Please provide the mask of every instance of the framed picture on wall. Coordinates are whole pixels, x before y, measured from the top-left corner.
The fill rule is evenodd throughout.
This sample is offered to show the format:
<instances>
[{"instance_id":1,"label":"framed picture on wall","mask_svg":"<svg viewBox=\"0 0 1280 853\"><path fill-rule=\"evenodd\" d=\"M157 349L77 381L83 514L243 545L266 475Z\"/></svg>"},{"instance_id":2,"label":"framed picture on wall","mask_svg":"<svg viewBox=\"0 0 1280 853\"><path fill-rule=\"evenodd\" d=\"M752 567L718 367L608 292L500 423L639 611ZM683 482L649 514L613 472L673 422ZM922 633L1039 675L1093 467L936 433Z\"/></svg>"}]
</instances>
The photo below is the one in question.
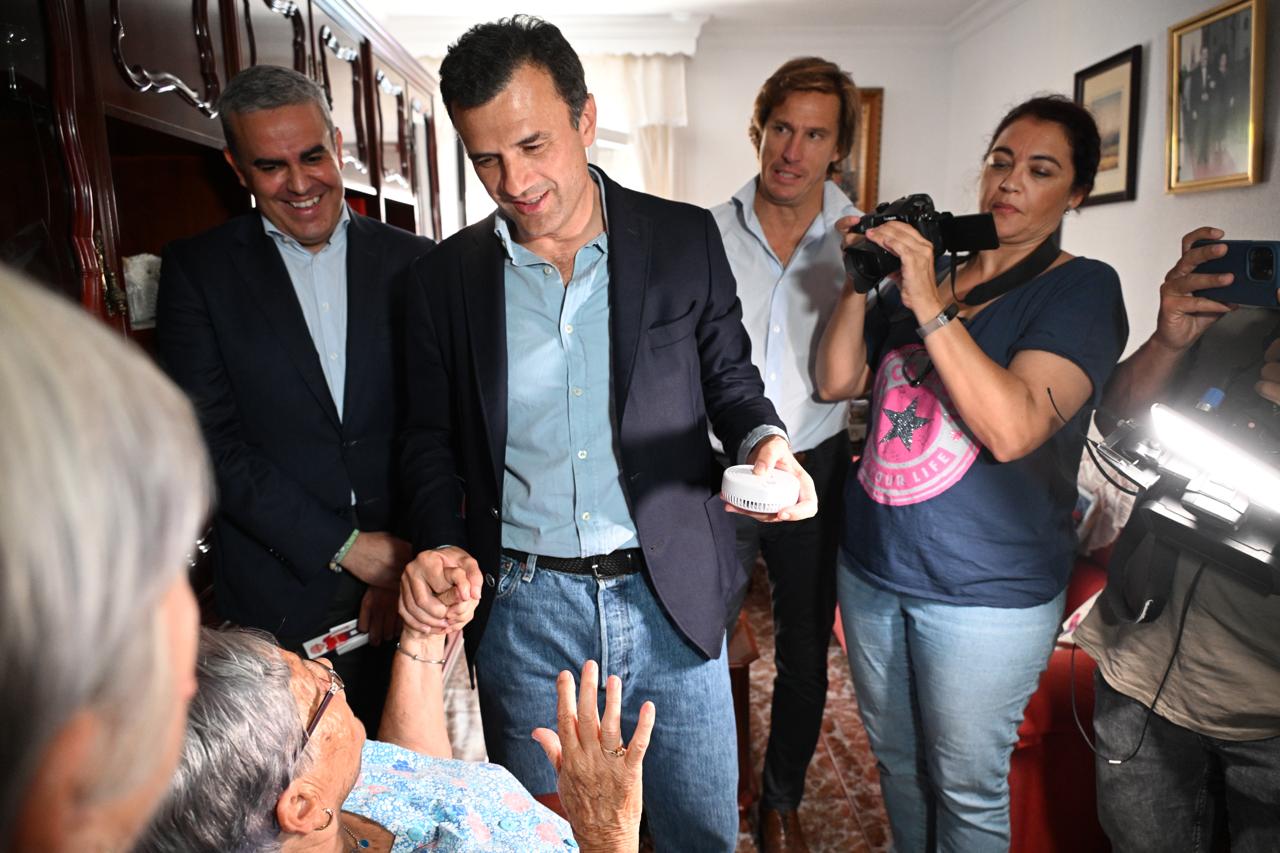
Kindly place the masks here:
<instances>
[{"instance_id":1,"label":"framed picture on wall","mask_svg":"<svg viewBox=\"0 0 1280 853\"><path fill-rule=\"evenodd\" d=\"M1263 109L1265 0L1233 0L1169 28L1169 82L1166 190L1178 192L1255 184L1261 177L1261 142Z\"/></svg>"},{"instance_id":2,"label":"framed picture on wall","mask_svg":"<svg viewBox=\"0 0 1280 853\"><path fill-rule=\"evenodd\" d=\"M837 183L858 209L865 212L873 210L878 202L878 187L883 100L884 89L880 88L864 88L858 87L860 110L856 138L849 156L840 164L841 168Z\"/></svg>"},{"instance_id":3,"label":"framed picture on wall","mask_svg":"<svg viewBox=\"0 0 1280 853\"><path fill-rule=\"evenodd\" d=\"M1076 73L1074 79L1074 100L1092 113L1097 123L1101 139L1101 157L1093 191L1084 204L1093 205L1134 199L1136 194L1138 134L1142 54L1142 46L1136 45Z\"/></svg>"}]
</instances>

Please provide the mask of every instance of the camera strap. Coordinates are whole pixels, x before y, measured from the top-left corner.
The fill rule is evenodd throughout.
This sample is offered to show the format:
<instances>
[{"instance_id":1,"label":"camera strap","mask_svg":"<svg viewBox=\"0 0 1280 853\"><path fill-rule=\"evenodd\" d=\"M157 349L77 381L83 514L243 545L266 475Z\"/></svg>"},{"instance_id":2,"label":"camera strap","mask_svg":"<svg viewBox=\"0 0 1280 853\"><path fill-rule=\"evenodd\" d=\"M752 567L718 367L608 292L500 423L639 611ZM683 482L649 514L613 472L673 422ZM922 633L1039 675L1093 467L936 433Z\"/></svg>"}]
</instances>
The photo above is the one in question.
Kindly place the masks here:
<instances>
[{"instance_id":1,"label":"camera strap","mask_svg":"<svg viewBox=\"0 0 1280 853\"><path fill-rule=\"evenodd\" d=\"M964 305L974 306L983 304L1004 295L1029 282L1049 268L1059 255L1060 250L1056 238L1051 235L1042 242L1032 253L1008 270L987 281L972 288L961 301ZM951 269L955 269L954 258Z\"/></svg>"}]
</instances>

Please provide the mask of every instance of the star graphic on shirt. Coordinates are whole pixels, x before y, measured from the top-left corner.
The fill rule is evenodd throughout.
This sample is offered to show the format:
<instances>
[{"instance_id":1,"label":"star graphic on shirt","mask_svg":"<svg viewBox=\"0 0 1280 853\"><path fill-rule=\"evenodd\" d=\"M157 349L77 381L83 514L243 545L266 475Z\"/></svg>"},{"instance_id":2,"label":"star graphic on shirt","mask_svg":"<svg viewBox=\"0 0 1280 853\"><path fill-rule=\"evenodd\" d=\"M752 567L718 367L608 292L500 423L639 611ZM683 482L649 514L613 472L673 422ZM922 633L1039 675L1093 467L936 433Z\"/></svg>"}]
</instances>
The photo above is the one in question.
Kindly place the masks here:
<instances>
[{"instance_id":1,"label":"star graphic on shirt","mask_svg":"<svg viewBox=\"0 0 1280 853\"><path fill-rule=\"evenodd\" d=\"M881 443L886 443L894 438L898 438L907 450L911 450L913 436L915 432L930 422L932 418L921 418L916 415L918 400L912 400L908 407L902 411L883 409L884 416L892 423L893 428L881 438Z\"/></svg>"}]
</instances>

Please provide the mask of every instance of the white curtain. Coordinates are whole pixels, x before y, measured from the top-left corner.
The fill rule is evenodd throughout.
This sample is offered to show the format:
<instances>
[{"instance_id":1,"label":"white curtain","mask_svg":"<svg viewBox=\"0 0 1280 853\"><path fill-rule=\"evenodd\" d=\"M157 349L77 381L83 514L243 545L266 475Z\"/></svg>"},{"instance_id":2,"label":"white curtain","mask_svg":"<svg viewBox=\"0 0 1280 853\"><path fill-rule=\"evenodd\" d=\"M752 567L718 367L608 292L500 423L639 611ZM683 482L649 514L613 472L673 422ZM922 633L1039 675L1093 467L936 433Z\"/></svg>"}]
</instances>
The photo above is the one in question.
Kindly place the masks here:
<instances>
[{"instance_id":1,"label":"white curtain","mask_svg":"<svg viewBox=\"0 0 1280 853\"><path fill-rule=\"evenodd\" d=\"M626 133L646 192L668 198L677 197L679 190L674 151L674 130L687 126L687 107L685 77L687 57L683 55L626 55L583 56L588 87L596 98L599 127Z\"/></svg>"}]
</instances>

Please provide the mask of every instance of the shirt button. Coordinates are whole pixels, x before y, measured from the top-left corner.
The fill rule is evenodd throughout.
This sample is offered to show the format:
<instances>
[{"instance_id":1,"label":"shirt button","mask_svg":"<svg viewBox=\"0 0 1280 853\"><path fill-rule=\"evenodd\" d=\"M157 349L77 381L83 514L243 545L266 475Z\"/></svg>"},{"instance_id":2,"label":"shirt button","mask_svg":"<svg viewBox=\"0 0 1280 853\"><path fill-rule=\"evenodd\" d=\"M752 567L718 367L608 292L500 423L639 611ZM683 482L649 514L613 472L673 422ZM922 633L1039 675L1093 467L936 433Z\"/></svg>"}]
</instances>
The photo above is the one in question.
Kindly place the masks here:
<instances>
[{"instance_id":1,"label":"shirt button","mask_svg":"<svg viewBox=\"0 0 1280 853\"><path fill-rule=\"evenodd\" d=\"M769 376L770 381L776 380L776 373L771 372Z\"/></svg>"},{"instance_id":2,"label":"shirt button","mask_svg":"<svg viewBox=\"0 0 1280 853\"><path fill-rule=\"evenodd\" d=\"M336 360L338 356L337 356L336 352L330 352L328 357L332 360Z\"/></svg>"},{"instance_id":3,"label":"shirt button","mask_svg":"<svg viewBox=\"0 0 1280 853\"><path fill-rule=\"evenodd\" d=\"M325 302L321 304L322 311L329 311L330 307L329 302Z\"/></svg>"},{"instance_id":4,"label":"shirt button","mask_svg":"<svg viewBox=\"0 0 1280 853\"><path fill-rule=\"evenodd\" d=\"M584 393L582 388L574 386L572 390L573 395L577 397L581 397Z\"/></svg>"},{"instance_id":5,"label":"shirt button","mask_svg":"<svg viewBox=\"0 0 1280 853\"><path fill-rule=\"evenodd\" d=\"M781 329L780 325L774 325L772 329L772 330L776 335L776 333L780 333Z\"/></svg>"},{"instance_id":6,"label":"shirt button","mask_svg":"<svg viewBox=\"0 0 1280 853\"><path fill-rule=\"evenodd\" d=\"M572 324L564 324L564 330L567 334L571 334L574 328Z\"/></svg>"},{"instance_id":7,"label":"shirt button","mask_svg":"<svg viewBox=\"0 0 1280 853\"><path fill-rule=\"evenodd\" d=\"M544 266L543 269L544 276L551 276L552 271L550 266Z\"/></svg>"},{"instance_id":8,"label":"shirt button","mask_svg":"<svg viewBox=\"0 0 1280 853\"><path fill-rule=\"evenodd\" d=\"M589 521L591 517L591 513L589 511L581 513L581 517L583 521Z\"/></svg>"},{"instance_id":9,"label":"shirt button","mask_svg":"<svg viewBox=\"0 0 1280 853\"><path fill-rule=\"evenodd\" d=\"M577 456L580 460L587 458L588 454L586 450L580 450L577 452Z\"/></svg>"}]
</instances>

